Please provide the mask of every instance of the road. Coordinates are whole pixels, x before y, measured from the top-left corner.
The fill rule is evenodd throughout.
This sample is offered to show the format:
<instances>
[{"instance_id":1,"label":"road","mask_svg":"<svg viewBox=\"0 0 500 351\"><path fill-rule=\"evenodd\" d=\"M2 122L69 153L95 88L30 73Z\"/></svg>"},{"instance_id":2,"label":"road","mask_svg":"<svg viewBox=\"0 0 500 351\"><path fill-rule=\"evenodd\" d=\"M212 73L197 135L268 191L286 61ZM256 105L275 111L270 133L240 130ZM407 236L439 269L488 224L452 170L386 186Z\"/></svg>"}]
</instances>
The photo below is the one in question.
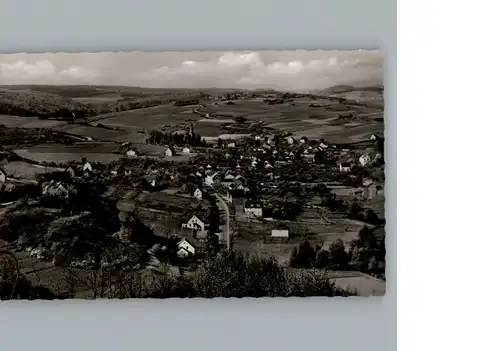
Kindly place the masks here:
<instances>
[{"instance_id":1,"label":"road","mask_svg":"<svg viewBox=\"0 0 500 351\"><path fill-rule=\"evenodd\" d=\"M225 212L225 222L223 226L222 225L223 237L225 242L228 250L231 248L231 244L230 239L231 241L230 230L230 213L228 205L226 203L214 188L214 195L217 199L217 205L221 211Z\"/></svg>"}]
</instances>

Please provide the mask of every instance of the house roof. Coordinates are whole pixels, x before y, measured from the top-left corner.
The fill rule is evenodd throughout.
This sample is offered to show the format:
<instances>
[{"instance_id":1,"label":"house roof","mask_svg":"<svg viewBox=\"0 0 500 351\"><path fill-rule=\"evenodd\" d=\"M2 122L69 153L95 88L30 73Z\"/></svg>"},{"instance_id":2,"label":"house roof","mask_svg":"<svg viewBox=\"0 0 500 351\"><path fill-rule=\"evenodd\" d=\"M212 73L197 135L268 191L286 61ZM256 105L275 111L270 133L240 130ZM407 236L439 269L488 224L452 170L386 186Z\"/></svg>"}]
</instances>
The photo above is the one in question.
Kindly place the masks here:
<instances>
[{"instance_id":1,"label":"house roof","mask_svg":"<svg viewBox=\"0 0 500 351\"><path fill-rule=\"evenodd\" d=\"M277 225L272 229L277 230L290 230L290 227L283 223L281 223Z\"/></svg>"},{"instance_id":2,"label":"house roof","mask_svg":"<svg viewBox=\"0 0 500 351\"><path fill-rule=\"evenodd\" d=\"M196 245L193 240L183 237L184 238L180 238L179 242L177 244L178 246L184 241L188 243L195 248L196 248Z\"/></svg>"}]
</instances>

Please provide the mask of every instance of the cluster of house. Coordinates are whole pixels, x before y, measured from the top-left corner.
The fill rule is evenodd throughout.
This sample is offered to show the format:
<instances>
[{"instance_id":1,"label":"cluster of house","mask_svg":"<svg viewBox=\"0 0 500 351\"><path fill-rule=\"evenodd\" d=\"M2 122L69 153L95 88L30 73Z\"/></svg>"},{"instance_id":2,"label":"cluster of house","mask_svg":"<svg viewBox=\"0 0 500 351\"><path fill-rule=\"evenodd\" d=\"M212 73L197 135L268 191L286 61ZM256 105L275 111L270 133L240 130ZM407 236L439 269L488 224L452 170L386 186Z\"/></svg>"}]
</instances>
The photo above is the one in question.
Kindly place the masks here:
<instances>
[{"instance_id":1,"label":"cluster of house","mask_svg":"<svg viewBox=\"0 0 500 351\"><path fill-rule=\"evenodd\" d=\"M177 154L178 154L178 151L173 147L166 146L165 149L164 154L166 158L172 157ZM134 147L129 147L126 152L126 156L132 158L140 156L138 149ZM185 146L178 150L180 150L181 154L186 155L187 155L191 154L191 150L189 146Z\"/></svg>"}]
</instances>

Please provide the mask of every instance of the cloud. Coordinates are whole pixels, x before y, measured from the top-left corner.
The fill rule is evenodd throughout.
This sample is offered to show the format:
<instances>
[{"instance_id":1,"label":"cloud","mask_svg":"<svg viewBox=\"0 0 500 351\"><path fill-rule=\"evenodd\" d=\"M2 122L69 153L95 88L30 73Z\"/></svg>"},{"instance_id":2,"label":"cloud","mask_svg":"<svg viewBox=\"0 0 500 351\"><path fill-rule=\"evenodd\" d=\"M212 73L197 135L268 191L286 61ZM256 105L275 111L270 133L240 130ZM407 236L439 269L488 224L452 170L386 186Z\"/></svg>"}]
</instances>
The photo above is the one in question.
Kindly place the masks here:
<instances>
[{"instance_id":1,"label":"cloud","mask_svg":"<svg viewBox=\"0 0 500 351\"><path fill-rule=\"evenodd\" d=\"M267 52L180 52L146 53L137 52L115 53L110 52L69 54L61 53L0 55L0 84L84 84L107 85L129 85L149 87L204 88L209 87L232 88L273 88L285 90L301 90L321 88L339 84L381 84L383 77L383 55L378 51L305 51Z\"/></svg>"}]
</instances>

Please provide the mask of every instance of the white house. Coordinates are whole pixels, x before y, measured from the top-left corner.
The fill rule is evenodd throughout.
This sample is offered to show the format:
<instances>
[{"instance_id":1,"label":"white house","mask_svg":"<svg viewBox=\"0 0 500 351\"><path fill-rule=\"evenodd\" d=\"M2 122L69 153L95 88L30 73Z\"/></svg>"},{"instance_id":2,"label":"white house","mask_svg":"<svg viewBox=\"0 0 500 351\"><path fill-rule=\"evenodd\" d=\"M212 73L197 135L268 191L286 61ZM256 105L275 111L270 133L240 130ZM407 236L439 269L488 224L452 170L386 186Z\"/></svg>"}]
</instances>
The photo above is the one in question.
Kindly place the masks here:
<instances>
[{"instance_id":1,"label":"white house","mask_svg":"<svg viewBox=\"0 0 500 351\"><path fill-rule=\"evenodd\" d=\"M378 139L376 135L374 134L373 133L370 137L370 140L374 141Z\"/></svg>"},{"instance_id":2,"label":"white house","mask_svg":"<svg viewBox=\"0 0 500 351\"><path fill-rule=\"evenodd\" d=\"M214 184L216 176L219 174L217 173L215 173L211 175L207 175L205 178L205 184L209 186L212 186Z\"/></svg>"},{"instance_id":3,"label":"white house","mask_svg":"<svg viewBox=\"0 0 500 351\"><path fill-rule=\"evenodd\" d=\"M83 166L83 171L86 172L92 172L92 167L90 163L91 162L86 162Z\"/></svg>"},{"instance_id":4,"label":"white house","mask_svg":"<svg viewBox=\"0 0 500 351\"><path fill-rule=\"evenodd\" d=\"M234 148L236 146L235 142L229 142L227 145L228 148Z\"/></svg>"},{"instance_id":5,"label":"white house","mask_svg":"<svg viewBox=\"0 0 500 351\"><path fill-rule=\"evenodd\" d=\"M287 141L289 145L293 145L295 142L295 138L291 137L293 136L288 136L290 137L287 137Z\"/></svg>"},{"instance_id":6,"label":"white house","mask_svg":"<svg viewBox=\"0 0 500 351\"><path fill-rule=\"evenodd\" d=\"M191 218L187 223L183 223L182 226L182 228L186 228L191 229L204 231L206 226L208 226L208 223L206 223L200 219L195 215L194 214Z\"/></svg>"},{"instance_id":7,"label":"white house","mask_svg":"<svg viewBox=\"0 0 500 351\"><path fill-rule=\"evenodd\" d=\"M265 161L265 165L263 166L267 169L272 168L274 167L267 161Z\"/></svg>"},{"instance_id":8,"label":"white house","mask_svg":"<svg viewBox=\"0 0 500 351\"><path fill-rule=\"evenodd\" d=\"M5 183L7 177L5 171L0 168L0 183Z\"/></svg>"},{"instance_id":9,"label":"white house","mask_svg":"<svg viewBox=\"0 0 500 351\"><path fill-rule=\"evenodd\" d=\"M173 151L169 148L168 147L165 151L165 156L168 157L172 157L173 155Z\"/></svg>"},{"instance_id":10,"label":"white house","mask_svg":"<svg viewBox=\"0 0 500 351\"><path fill-rule=\"evenodd\" d=\"M303 137L300 139L300 143L304 144L305 143L309 140L305 137Z\"/></svg>"},{"instance_id":11,"label":"white house","mask_svg":"<svg viewBox=\"0 0 500 351\"><path fill-rule=\"evenodd\" d=\"M367 165L370 161L370 156L367 154L362 155L359 159L359 162L363 167Z\"/></svg>"},{"instance_id":12,"label":"white house","mask_svg":"<svg viewBox=\"0 0 500 351\"><path fill-rule=\"evenodd\" d=\"M126 153L127 156L129 157L133 157L137 156L137 154L135 150L131 149L129 149Z\"/></svg>"},{"instance_id":13,"label":"white house","mask_svg":"<svg viewBox=\"0 0 500 351\"><path fill-rule=\"evenodd\" d=\"M196 251L195 246L186 239L184 238L179 241L177 245L178 249L177 254L180 257L186 257L190 255L194 255Z\"/></svg>"},{"instance_id":14,"label":"white house","mask_svg":"<svg viewBox=\"0 0 500 351\"><path fill-rule=\"evenodd\" d=\"M257 203L245 203L244 212L247 216L252 217L262 217L263 214L263 210L261 205Z\"/></svg>"},{"instance_id":15,"label":"white house","mask_svg":"<svg viewBox=\"0 0 500 351\"><path fill-rule=\"evenodd\" d=\"M320 148L323 149L327 149L328 147L325 143L321 142L319 145Z\"/></svg>"},{"instance_id":16,"label":"white house","mask_svg":"<svg viewBox=\"0 0 500 351\"><path fill-rule=\"evenodd\" d=\"M184 147L182 150L183 153L186 154L190 154L190 148L188 147Z\"/></svg>"},{"instance_id":17,"label":"white house","mask_svg":"<svg viewBox=\"0 0 500 351\"><path fill-rule=\"evenodd\" d=\"M60 182L50 181L50 182L46 184L43 188L42 193L45 195L49 195L56 196L64 198L66 198L69 196L69 192L67 188Z\"/></svg>"},{"instance_id":18,"label":"white house","mask_svg":"<svg viewBox=\"0 0 500 351\"><path fill-rule=\"evenodd\" d=\"M271 236L274 237L285 238L289 238L290 236L290 230L288 226L281 224L271 230Z\"/></svg>"},{"instance_id":19,"label":"white house","mask_svg":"<svg viewBox=\"0 0 500 351\"><path fill-rule=\"evenodd\" d=\"M231 174L227 174L224 179L230 181L235 179L235 177Z\"/></svg>"},{"instance_id":20,"label":"white house","mask_svg":"<svg viewBox=\"0 0 500 351\"><path fill-rule=\"evenodd\" d=\"M199 200L201 200L203 196L203 195L202 191L198 188L194 191L194 197L198 199Z\"/></svg>"}]
</instances>

